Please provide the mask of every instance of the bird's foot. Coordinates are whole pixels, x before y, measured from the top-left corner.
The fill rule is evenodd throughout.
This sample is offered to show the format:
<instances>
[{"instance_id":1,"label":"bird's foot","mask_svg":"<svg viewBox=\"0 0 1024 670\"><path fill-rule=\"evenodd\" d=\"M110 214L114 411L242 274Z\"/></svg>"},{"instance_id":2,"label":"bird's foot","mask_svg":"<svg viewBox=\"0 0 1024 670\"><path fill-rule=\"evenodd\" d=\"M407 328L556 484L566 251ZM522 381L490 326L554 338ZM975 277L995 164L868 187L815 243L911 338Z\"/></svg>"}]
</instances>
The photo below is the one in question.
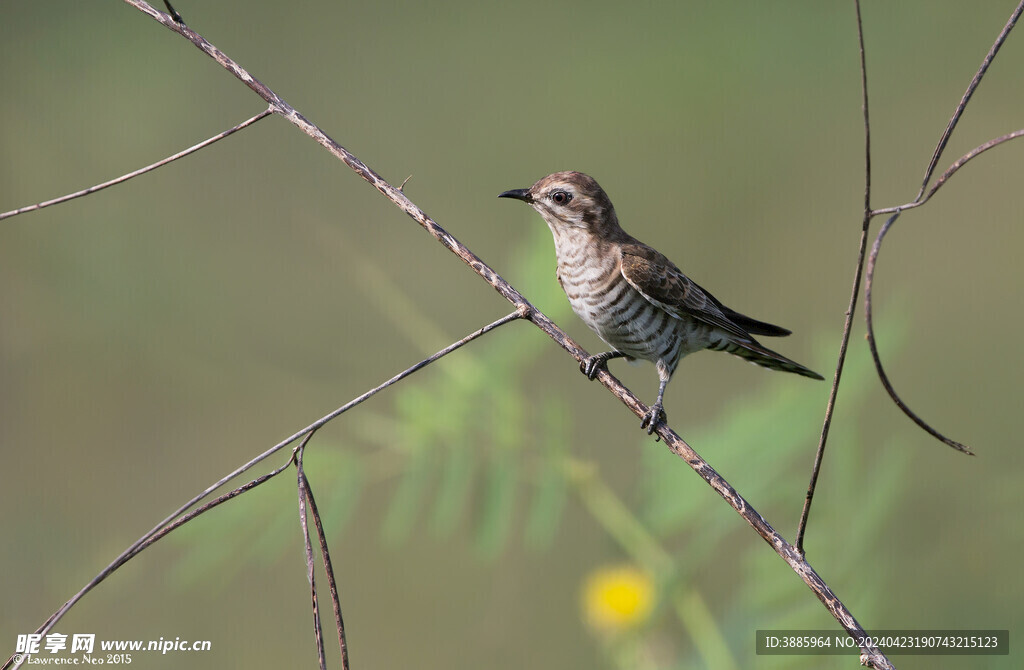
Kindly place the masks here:
<instances>
[{"instance_id":1,"label":"bird's foot","mask_svg":"<svg viewBox=\"0 0 1024 670\"><path fill-rule=\"evenodd\" d=\"M600 369L607 369L607 360L624 356L624 354L614 351L610 351L591 356L580 362L580 371L590 380L594 380Z\"/></svg>"},{"instance_id":2,"label":"bird's foot","mask_svg":"<svg viewBox=\"0 0 1024 670\"><path fill-rule=\"evenodd\" d=\"M645 414L642 419L641 428L646 430L648 435L653 434L660 424L667 422L667 415L664 410L660 401L653 403Z\"/></svg>"}]
</instances>

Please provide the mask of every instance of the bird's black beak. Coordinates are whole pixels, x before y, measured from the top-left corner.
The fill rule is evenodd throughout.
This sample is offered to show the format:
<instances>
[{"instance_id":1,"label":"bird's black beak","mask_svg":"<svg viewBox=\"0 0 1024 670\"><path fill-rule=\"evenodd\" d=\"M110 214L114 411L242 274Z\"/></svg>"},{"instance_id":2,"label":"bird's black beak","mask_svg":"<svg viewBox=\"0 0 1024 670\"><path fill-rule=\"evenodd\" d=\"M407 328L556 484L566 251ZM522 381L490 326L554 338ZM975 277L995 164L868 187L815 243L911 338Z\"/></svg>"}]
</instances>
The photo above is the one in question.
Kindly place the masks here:
<instances>
[{"instance_id":1,"label":"bird's black beak","mask_svg":"<svg viewBox=\"0 0 1024 670\"><path fill-rule=\"evenodd\" d=\"M532 201L529 189L513 189L502 193L497 197L508 198L514 198L528 203Z\"/></svg>"}]
</instances>

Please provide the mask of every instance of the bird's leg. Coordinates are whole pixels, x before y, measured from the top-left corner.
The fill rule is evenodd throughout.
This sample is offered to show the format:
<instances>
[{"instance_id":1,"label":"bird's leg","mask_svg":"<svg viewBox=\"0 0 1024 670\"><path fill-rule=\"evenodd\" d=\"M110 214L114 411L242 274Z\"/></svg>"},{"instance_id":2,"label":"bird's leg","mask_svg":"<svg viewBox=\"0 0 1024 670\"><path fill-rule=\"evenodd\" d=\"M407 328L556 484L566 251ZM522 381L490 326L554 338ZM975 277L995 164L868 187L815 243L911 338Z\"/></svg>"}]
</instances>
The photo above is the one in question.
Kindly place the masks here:
<instances>
[{"instance_id":1,"label":"bird's leg","mask_svg":"<svg viewBox=\"0 0 1024 670\"><path fill-rule=\"evenodd\" d=\"M649 435L653 434L659 424L667 420L667 415L663 408L663 396L670 376L667 372L663 372L662 365L657 365L660 382L658 395L655 403L651 405L648 411L642 419L641 428L646 430Z\"/></svg>"},{"instance_id":2,"label":"bird's leg","mask_svg":"<svg viewBox=\"0 0 1024 670\"><path fill-rule=\"evenodd\" d=\"M580 362L580 370L588 379L593 380L601 368L606 368L607 360L628 356L624 353L619 351L609 351L588 357Z\"/></svg>"}]
</instances>

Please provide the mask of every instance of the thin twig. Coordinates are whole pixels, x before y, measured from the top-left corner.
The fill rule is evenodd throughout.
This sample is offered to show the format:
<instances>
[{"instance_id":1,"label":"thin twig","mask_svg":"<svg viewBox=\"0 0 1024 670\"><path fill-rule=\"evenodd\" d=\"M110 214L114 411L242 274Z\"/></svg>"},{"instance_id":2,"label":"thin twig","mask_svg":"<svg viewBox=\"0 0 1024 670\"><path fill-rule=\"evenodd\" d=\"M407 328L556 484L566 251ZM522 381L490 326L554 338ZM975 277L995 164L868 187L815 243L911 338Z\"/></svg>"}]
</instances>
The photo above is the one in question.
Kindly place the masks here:
<instances>
[{"instance_id":1,"label":"thin twig","mask_svg":"<svg viewBox=\"0 0 1024 670\"><path fill-rule=\"evenodd\" d=\"M94 193L129 180L135 177L156 169L204 148L234 133L239 131L272 114L274 110L269 108L255 116L235 126L189 148L165 158L157 162L103 183L69 194L53 199L6 212L0 213L0 220L65 202Z\"/></svg>"},{"instance_id":2,"label":"thin twig","mask_svg":"<svg viewBox=\"0 0 1024 670\"><path fill-rule=\"evenodd\" d=\"M297 484L299 503L299 513L305 551L307 570L307 578L310 586L314 631L320 669L326 670L326 660L315 578L315 563L307 519L307 501L311 496L303 467L304 442L296 451L295 456L297 475Z\"/></svg>"},{"instance_id":3,"label":"thin twig","mask_svg":"<svg viewBox=\"0 0 1024 670\"><path fill-rule=\"evenodd\" d=\"M954 174L965 164L971 160L984 152L1008 141L1024 136L1024 129L1020 129L1006 134L988 141L972 150L953 163L940 177L935 183L921 202L925 202ZM1023 1L1019 7L1024 7Z\"/></svg>"},{"instance_id":4,"label":"thin twig","mask_svg":"<svg viewBox=\"0 0 1024 670\"><path fill-rule=\"evenodd\" d=\"M198 515L259 484L282 471L291 461L269 474L255 480L193 511L187 511L228 482L300 438L305 437L304 444L317 429L376 394L426 366L451 353L477 338L505 324L523 317L524 310L516 310L438 351L434 354L422 360L374 388L369 390L272 447L222 478L187 502L128 547L84 587L48 618L35 632L45 635L81 598L123 564L174 529ZM11 666L13 656L4 664L3 670ZM20 667L20 663L12 667Z\"/></svg>"},{"instance_id":5,"label":"thin twig","mask_svg":"<svg viewBox=\"0 0 1024 670\"><path fill-rule=\"evenodd\" d=\"M525 310L519 309L468 335L422 360L374 388L366 392L277 444L227 475L190 500L131 545L50 617L35 632L45 635L80 599L122 565L146 548L175 528L217 505L259 484L282 471L287 464L268 475L258 479L182 517L189 509L226 483L301 437L305 436L304 445L315 431L338 416L360 404L374 395L477 338L507 323L523 317ZM11 666L13 656L4 664L3 670ZM19 662L14 668L21 667Z\"/></svg>"},{"instance_id":6,"label":"thin twig","mask_svg":"<svg viewBox=\"0 0 1024 670\"><path fill-rule=\"evenodd\" d=\"M880 358L872 318L872 287L877 258L885 235L898 218L902 210L898 208L878 232L867 265L865 283L865 311L867 322L867 332L870 350L878 375L885 389L899 409L916 424L941 442L964 453L973 454L970 448L943 435L910 409L898 394L888 378ZM1020 1L1012 13L989 50L968 86L939 141L928 165L922 185L914 202L921 202L936 165L969 101L981 82L991 63L1003 45L1024 10L1024 0ZM1015 138L1018 133L1010 133L985 143L955 162L942 176L931 192L936 190L965 163L986 150Z\"/></svg>"},{"instance_id":7,"label":"thin twig","mask_svg":"<svg viewBox=\"0 0 1024 670\"><path fill-rule=\"evenodd\" d=\"M796 534L795 547L798 554L803 556L805 552L803 544L810 511L834 413L843 370L845 365L863 270L872 215L870 202L871 196L871 156L870 125L865 46L860 1L855 0L856 20L859 47L864 138L865 182L862 227L850 299L845 315L844 325L836 367L807 491Z\"/></svg>"},{"instance_id":8,"label":"thin twig","mask_svg":"<svg viewBox=\"0 0 1024 670\"><path fill-rule=\"evenodd\" d=\"M123 0L128 4L145 13L167 28L191 41L193 45L212 58L267 102L278 113L348 166L423 227L443 245L454 253L504 297L518 308L532 309L527 300L475 254L436 223L399 190L311 122L264 84L196 32L175 22L171 16L155 9L142 0Z\"/></svg>"},{"instance_id":9,"label":"thin twig","mask_svg":"<svg viewBox=\"0 0 1024 670\"><path fill-rule=\"evenodd\" d=\"M887 375L881 362L877 347L877 343L873 328L872 295L873 277L877 259L883 239L893 224L899 216L900 212L896 212L885 222L880 230L872 248L868 261L865 285L865 313L870 351L875 364L877 373L883 386L891 398L900 410L920 427L934 437L950 447L969 455L974 455L973 451L967 446L940 433L911 410L896 392Z\"/></svg>"},{"instance_id":10,"label":"thin twig","mask_svg":"<svg viewBox=\"0 0 1024 670\"><path fill-rule=\"evenodd\" d=\"M44 622L35 632L39 634L46 634L60 618L91 590L102 582L121 566L174 530L227 501L264 483L282 472L293 463L294 453L286 462L279 467L226 493L187 513L179 516L147 534L134 543L105 568ZM5 664L3 668L11 667L13 656ZM16 668L20 667L21 662L12 666Z\"/></svg>"},{"instance_id":11,"label":"thin twig","mask_svg":"<svg viewBox=\"0 0 1024 670\"><path fill-rule=\"evenodd\" d=\"M343 670L349 670L349 658L343 620L337 586L332 562L323 525L310 484L302 466L302 452L300 451L298 456L297 463L304 485L306 499L316 528L323 562L333 606L337 629ZM304 525L304 532L309 533Z\"/></svg>"},{"instance_id":12,"label":"thin twig","mask_svg":"<svg viewBox=\"0 0 1024 670\"><path fill-rule=\"evenodd\" d=\"M871 211L873 216L892 214L921 206L927 202L963 165L984 152L1008 141L1024 136L1024 129L1020 129L992 139L973 149L953 163L935 182L923 198L900 206L879 209Z\"/></svg>"},{"instance_id":13,"label":"thin twig","mask_svg":"<svg viewBox=\"0 0 1024 670\"><path fill-rule=\"evenodd\" d=\"M915 202L921 199L934 172L936 166L969 101L980 84L983 77L1024 10L1024 0L1016 7L986 55L963 95L937 144L927 168L919 192L915 198Z\"/></svg>"}]
</instances>

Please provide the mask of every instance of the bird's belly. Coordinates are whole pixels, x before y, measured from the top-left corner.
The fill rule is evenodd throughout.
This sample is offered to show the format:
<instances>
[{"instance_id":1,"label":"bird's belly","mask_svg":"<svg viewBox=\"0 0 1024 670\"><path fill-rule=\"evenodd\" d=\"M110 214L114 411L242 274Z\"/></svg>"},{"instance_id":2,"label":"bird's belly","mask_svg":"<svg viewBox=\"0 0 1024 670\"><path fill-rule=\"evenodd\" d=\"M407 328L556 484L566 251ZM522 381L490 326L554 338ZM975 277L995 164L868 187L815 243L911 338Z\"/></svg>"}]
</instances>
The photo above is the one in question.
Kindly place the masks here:
<instances>
[{"instance_id":1,"label":"bird's belly","mask_svg":"<svg viewBox=\"0 0 1024 670\"><path fill-rule=\"evenodd\" d=\"M712 339L711 327L693 319L675 317L648 301L634 289L629 286L626 293L614 303L595 301L583 296L570 298L570 303L575 313L605 342L613 348L631 357L655 362L662 361L672 370L683 356L707 347Z\"/></svg>"}]
</instances>

